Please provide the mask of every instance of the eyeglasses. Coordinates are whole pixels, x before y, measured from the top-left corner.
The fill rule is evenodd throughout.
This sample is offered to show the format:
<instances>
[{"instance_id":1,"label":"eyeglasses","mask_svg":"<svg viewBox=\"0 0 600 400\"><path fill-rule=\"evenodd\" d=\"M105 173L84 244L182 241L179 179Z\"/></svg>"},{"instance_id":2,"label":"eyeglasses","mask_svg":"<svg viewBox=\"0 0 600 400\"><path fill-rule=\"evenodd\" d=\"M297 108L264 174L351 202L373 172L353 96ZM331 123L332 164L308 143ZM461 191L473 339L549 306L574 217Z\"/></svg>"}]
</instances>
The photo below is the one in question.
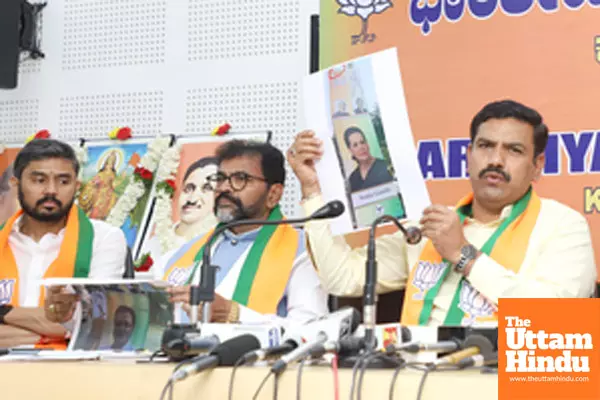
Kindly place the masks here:
<instances>
[{"instance_id":1,"label":"eyeglasses","mask_svg":"<svg viewBox=\"0 0 600 400\"><path fill-rule=\"evenodd\" d=\"M251 175L245 172L238 171L240 172L235 172L230 175L229 176L221 172L216 173L207 177L207 180L215 190L222 186L227 180L234 191L240 191L244 189L249 181L256 180L266 182L268 181L264 178L260 177Z\"/></svg>"}]
</instances>

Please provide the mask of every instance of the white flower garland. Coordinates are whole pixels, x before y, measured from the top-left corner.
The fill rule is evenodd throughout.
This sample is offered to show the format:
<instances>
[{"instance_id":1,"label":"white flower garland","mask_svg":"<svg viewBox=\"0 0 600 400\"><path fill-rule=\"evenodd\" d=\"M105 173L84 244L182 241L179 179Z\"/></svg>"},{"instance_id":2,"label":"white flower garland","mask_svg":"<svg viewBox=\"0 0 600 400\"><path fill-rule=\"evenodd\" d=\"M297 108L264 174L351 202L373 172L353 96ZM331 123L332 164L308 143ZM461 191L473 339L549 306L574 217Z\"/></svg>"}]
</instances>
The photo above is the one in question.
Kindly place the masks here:
<instances>
[{"instance_id":1,"label":"white flower garland","mask_svg":"<svg viewBox=\"0 0 600 400\"><path fill-rule=\"evenodd\" d=\"M88 149L86 144L84 141L83 145L74 147L74 151L78 162L80 167L78 177L80 180L82 176L84 168L88 161Z\"/></svg>"},{"instance_id":2,"label":"white flower garland","mask_svg":"<svg viewBox=\"0 0 600 400\"><path fill-rule=\"evenodd\" d=\"M155 234L159 239L162 251L164 253L172 249L176 244L176 235L173 228L172 215L172 195L165 190L158 189L156 195L156 201L154 214L155 224ZM176 143L165 152L157 171L156 178L156 182L160 183L170 179L175 179L180 162L181 144Z\"/></svg>"},{"instance_id":3,"label":"white flower garland","mask_svg":"<svg viewBox=\"0 0 600 400\"><path fill-rule=\"evenodd\" d=\"M124 223L131 210L135 207L140 197L142 197L146 191L144 183L132 176L124 192L120 197L108 216L106 222L116 227L121 227ZM154 174L163 155L169 146L170 138L166 137L158 137L149 144L147 153L140 159L139 167L145 168Z\"/></svg>"}]
</instances>

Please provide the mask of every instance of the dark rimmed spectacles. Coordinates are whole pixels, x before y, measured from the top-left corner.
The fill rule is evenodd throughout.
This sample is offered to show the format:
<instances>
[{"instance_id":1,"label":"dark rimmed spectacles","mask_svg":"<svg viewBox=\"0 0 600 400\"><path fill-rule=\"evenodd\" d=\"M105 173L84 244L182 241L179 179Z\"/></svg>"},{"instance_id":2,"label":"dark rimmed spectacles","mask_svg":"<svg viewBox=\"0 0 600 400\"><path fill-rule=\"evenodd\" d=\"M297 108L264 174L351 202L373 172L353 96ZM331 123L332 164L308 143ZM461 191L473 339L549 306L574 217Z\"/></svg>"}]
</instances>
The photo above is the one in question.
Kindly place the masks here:
<instances>
[{"instance_id":1,"label":"dark rimmed spectacles","mask_svg":"<svg viewBox=\"0 0 600 400\"><path fill-rule=\"evenodd\" d=\"M249 181L256 180L266 182L268 181L265 178L252 175L245 172L239 171L240 172L235 172L229 175L227 175L221 172L218 172L207 177L207 180L211 185L214 191L215 190L222 186L225 181L229 181L229 184L234 191L240 191L244 189Z\"/></svg>"}]
</instances>

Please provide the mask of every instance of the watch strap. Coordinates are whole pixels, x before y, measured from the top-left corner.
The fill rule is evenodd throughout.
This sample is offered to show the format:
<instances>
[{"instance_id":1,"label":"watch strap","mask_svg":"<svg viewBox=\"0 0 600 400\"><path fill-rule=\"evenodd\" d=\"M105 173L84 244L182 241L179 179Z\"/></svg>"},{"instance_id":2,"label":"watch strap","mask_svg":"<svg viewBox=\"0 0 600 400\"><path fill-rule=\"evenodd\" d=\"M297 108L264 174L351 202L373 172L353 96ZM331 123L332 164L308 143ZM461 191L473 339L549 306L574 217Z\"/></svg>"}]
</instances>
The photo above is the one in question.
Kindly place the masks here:
<instances>
[{"instance_id":1,"label":"watch strap","mask_svg":"<svg viewBox=\"0 0 600 400\"><path fill-rule=\"evenodd\" d=\"M13 306L8 304L3 304L5 305L0 305L0 324L5 324L5 317L13 308Z\"/></svg>"}]
</instances>

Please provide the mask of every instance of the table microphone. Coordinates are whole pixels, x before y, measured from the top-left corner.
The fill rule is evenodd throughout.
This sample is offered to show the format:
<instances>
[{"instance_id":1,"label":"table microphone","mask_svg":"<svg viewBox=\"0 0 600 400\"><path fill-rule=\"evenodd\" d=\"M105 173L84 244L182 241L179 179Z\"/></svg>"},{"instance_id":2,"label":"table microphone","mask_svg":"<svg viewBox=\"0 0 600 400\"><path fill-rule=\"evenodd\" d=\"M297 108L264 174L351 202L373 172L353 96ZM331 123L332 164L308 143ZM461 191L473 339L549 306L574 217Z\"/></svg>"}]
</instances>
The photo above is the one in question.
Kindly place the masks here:
<instances>
[{"instance_id":1,"label":"table microphone","mask_svg":"<svg viewBox=\"0 0 600 400\"><path fill-rule=\"evenodd\" d=\"M202 317L204 323L210 322L210 304L214 299L216 266L211 266L211 249L215 239L225 231L231 228L239 226L257 225L264 226L269 225L296 224L305 223L309 221L316 220L334 218L340 216L345 210L344 204L338 200L333 200L324 205L309 216L304 218L273 220L236 220L223 225L215 229L205 244L200 272L201 275L200 286L195 283L190 288L191 323L195 325L197 323L198 307L200 302L204 302Z\"/></svg>"},{"instance_id":2,"label":"table microphone","mask_svg":"<svg viewBox=\"0 0 600 400\"><path fill-rule=\"evenodd\" d=\"M289 353L295 349L304 342L300 334L290 334L283 338L283 342L281 345L255 350L247 353L242 357L243 359L242 364L252 363L257 361L261 361L269 358L278 356Z\"/></svg>"},{"instance_id":3,"label":"table microphone","mask_svg":"<svg viewBox=\"0 0 600 400\"><path fill-rule=\"evenodd\" d=\"M390 355L399 352L415 353L423 351L427 351L441 353L446 353L456 351L462 348L462 343L457 339L451 339L451 340L429 343L415 342L396 344L392 344L386 347L386 353Z\"/></svg>"},{"instance_id":4,"label":"table microphone","mask_svg":"<svg viewBox=\"0 0 600 400\"><path fill-rule=\"evenodd\" d=\"M446 356L438 359L429 365L434 369L443 366L457 365L461 360L480 354L489 354L494 352L493 345L489 339L482 335L471 335L465 339L462 350L457 351Z\"/></svg>"},{"instance_id":5,"label":"table microphone","mask_svg":"<svg viewBox=\"0 0 600 400\"><path fill-rule=\"evenodd\" d=\"M310 355L311 351L318 346L326 342L328 338L324 332L320 332L317 336L316 340L306 343L300 346L291 352L283 356L273 364L270 371L277 375L283 372L291 362L294 362L299 360Z\"/></svg>"},{"instance_id":6,"label":"table microphone","mask_svg":"<svg viewBox=\"0 0 600 400\"><path fill-rule=\"evenodd\" d=\"M404 235L406 239L407 243L414 245L420 242L422 238L421 230L416 227L405 228L396 218L389 215L384 215L375 219L372 223L370 230L368 243L365 279L363 299L363 319L365 327L365 342L368 350L374 350L376 345L375 340L376 313L377 301L376 289L377 281L377 264L375 252L375 232L378 225L383 222L388 221L393 222Z\"/></svg>"},{"instance_id":7,"label":"table microphone","mask_svg":"<svg viewBox=\"0 0 600 400\"><path fill-rule=\"evenodd\" d=\"M461 360L456 364L458 368L462 369L472 367L479 367L489 365L496 365L498 362L498 355L497 351L492 353L483 353L471 356Z\"/></svg>"},{"instance_id":8,"label":"table microphone","mask_svg":"<svg viewBox=\"0 0 600 400\"><path fill-rule=\"evenodd\" d=\"M328 341L315 347L310 350L310 356L313 358L319 358L328 353L333 353L339 356L344 357L358 354L361 350L365 348L365 341L364 337L352 336L348 335L348 336L343 337L336 341Z\"/></svg>"},{"instance_id":9,"label":"table microphone","mask_svg":"<svg viewBox=\"0 0 600 400\"><path fill-rule=\"evenodd\" d=\"M246 353L260 347L260 341L253 335L249 334L245 334L233 338L226 341L216 347L206 356L200 356L200 358L189 364L183 366L173 373L172 381L179 381L208 369L218 366L232 366Z\"/></svg>"},{"instance_id":10,"label":"table microphone","mask_svg":"<svg viewBox=\"0 0 600 400\"><path fill-rule=\"evenodd\" d=\"M186 358L190 358L209 351L216 347L220 342L219 338L215 335L207 336L203 336L198 333L189 334L189 333L180 338L173 339L163 345L163 350L172 360L182 360Z\"/></svg>"}]
</instances>

